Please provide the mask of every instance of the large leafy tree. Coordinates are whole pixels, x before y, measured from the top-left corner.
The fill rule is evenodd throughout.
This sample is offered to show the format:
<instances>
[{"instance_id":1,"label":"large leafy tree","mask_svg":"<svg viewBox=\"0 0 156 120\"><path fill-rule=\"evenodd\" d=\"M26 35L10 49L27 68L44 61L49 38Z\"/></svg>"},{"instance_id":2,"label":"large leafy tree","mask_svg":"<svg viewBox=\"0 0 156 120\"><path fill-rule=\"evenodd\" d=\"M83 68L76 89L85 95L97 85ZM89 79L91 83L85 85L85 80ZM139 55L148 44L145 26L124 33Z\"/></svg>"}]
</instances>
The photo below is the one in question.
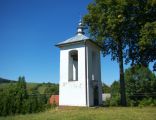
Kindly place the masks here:
<instances>
[{"instance_id":1,"label":"large leafy tree","mask_svg":"<svg viewBox=\"0 0 156 120\"><path fill-rule=\"evenodd\" d=\"M88 5L88 9L89 13L88 14L84 16L84 21L89 28L89 32L90 32L92 37L103 47L103 51L102 51L104 56L111 54L112 58L112 60L116 60L119 62L120 74L120 85L121 101L121 105L125 106L126 104L125 86L124 77L124 71L123 64L124 50L126 46L126 27L127 21L125 18L124 11L125 7L125 3L119 0L120 1L110 0L94 0L96 1Z\"/></svg>"},{"instance_id":2,"label":"large leafy tree","mask_svg":"<svg viewBox=\"0 0 156 120\"><path fill-rule=\"evenodd\" d=\"M127 1L126 14L126 19L128 20L127 29L127 36L128 40L127 43L128 47L126 61L127 62L131 61L132 66L133 65L136 64L140 64L146 67L148 67L148 66L150 62L154 62L156 59L156 18L156 1L154 0L135 0L131 1Z\"/></svg>"},{"instance_id":3,"label":"large leafy tree","mask_svg":"<svg viewBox=\"0 0 156 120\"><path fill-rule=\"evenodd\" d=\"M105 56L109 54L112 56L112 60L117 60L119 64L120 72L120 87L121 101L121 105L126 105L125 87L124 76L123 60L125 57L125 63L131 62L131 65L137 64L141 64L147 67L149 63L154 61L156 58L156 47L155 49L156 43L155 23L156 17L156 4L155 0L135 0L131 1L127 0L94 0L94 2L89 4L88 7L88 12L89 13L84 16L84 21L86 25L89 29L89 31L93 39L95 39L99 45L100 44L103 48L102 52L103 52L104 57Z\"/></svg>"}]
</instances>

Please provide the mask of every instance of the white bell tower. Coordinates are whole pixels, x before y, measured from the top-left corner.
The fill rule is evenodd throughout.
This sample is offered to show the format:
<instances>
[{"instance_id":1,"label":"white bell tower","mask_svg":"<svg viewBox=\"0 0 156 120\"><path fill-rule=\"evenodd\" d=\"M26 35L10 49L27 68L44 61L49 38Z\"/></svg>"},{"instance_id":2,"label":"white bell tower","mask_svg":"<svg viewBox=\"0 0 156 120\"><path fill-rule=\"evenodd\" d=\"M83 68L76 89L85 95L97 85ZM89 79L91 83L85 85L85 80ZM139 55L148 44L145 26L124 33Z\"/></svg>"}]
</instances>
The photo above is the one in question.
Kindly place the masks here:
<instances>
[{"instance_id":1,"label":"white bell tower","mask_svg":"<svg viewBox=\"0 0 156 120\"><path fill-rule=\"evenodd\" d=\"M80 21L79 25L78 23L77 33L75 36L57 44L56 46L60 48L60 72L59 93L59 105L62 106L94 106L101 105L102 103L102 89L101 78L100 57L100 46L99 46L93 41L84 35L84 30L83 32L84 27L81 21Z\"/></svg>"}]
</instances>

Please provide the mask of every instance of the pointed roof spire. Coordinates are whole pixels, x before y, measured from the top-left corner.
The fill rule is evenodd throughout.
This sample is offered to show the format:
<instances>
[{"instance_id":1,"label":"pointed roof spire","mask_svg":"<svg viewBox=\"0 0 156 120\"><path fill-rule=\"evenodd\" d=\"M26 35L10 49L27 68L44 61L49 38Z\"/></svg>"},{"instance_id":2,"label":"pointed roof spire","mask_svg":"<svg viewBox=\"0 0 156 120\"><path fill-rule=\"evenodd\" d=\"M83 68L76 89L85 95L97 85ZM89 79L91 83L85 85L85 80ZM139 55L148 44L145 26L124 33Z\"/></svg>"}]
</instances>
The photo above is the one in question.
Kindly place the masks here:
<instances>
[{"instance_id":1,"label":"pointed roof spire","mask_svg":"<svg viewBox=\"0 0 156 120\"><path fill-rule=\"evenodd\" d=\"M77 30L77 35L84 35L85 34L84 31L84 26L81 19L80 19Z\"/></svg>"}]
</instances>

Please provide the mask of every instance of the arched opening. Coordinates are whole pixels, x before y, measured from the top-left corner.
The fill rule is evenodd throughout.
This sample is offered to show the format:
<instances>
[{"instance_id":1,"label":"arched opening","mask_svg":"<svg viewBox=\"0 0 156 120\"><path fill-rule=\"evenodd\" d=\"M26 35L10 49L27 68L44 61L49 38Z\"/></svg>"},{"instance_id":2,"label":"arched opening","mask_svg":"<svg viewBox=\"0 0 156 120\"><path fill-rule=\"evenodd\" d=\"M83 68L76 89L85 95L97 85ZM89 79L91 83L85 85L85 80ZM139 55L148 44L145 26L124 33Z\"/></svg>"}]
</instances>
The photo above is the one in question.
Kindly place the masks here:
<instances>
[{"instance_id":1,"label":"arched opening","mask_svg":"<svg viewBox=\"0 0 156 120\"><path fill-rule=\"evenodd\" d=\"M69 52L69 81L77 81L78 79L78 51L77 50L73 50Z\"/></svg>"}]
</instances>

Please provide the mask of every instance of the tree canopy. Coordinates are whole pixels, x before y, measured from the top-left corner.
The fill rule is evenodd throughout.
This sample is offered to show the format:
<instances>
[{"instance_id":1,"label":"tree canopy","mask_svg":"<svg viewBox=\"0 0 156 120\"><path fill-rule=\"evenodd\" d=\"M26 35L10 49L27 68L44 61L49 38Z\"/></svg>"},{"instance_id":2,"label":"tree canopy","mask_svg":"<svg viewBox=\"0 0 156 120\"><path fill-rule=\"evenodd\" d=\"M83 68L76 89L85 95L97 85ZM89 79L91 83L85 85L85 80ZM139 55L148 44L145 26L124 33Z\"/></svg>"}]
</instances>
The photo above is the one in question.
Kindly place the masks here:
<instances>
[{"instance_id":1,"label":"tree canopy","mask_svg":"<svg viewBox=\"0 0 156 120\"><path fill-rule=\"evenodd\" d=\"M121 104L126 106L124 74L123 61L124 59L126 63L131 63L131 65L138 64L139 64L143 65L147 67L148 66L150 62L154 62L156 59L156 26L155 28L156 20L156 1L154 0L132 0L134 1L126 0L94 0L93 2L88 5L88 12L89 13L84 16L84 22L89 29L88 29L91 36L96 42L102 46L102 51L104 56L110 54L112 58L112 60L116 60L119 62L120 74L120 82Z\"/></svg>"}]
</instances>

